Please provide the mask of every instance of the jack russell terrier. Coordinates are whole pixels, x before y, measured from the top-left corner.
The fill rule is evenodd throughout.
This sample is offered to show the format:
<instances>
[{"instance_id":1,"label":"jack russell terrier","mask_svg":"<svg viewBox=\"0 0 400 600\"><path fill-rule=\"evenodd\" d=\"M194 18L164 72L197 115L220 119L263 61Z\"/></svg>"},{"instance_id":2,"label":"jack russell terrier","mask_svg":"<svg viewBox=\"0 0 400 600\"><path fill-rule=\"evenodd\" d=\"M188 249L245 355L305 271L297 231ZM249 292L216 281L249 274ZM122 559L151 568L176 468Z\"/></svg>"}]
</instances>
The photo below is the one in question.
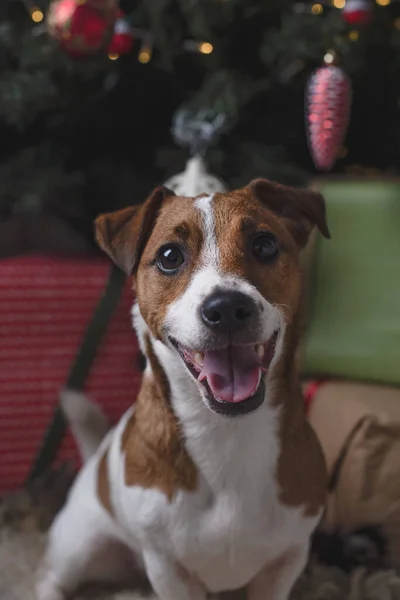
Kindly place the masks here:
<instances>
[{"instance_id":1,"label":"jack russell terrier","mask_svg":"<svg viewBox=\"0 0 400 600\"><path fill-rule=\"evenodd\" d=\"M63 600L83 583L115 580L131 558L142 568L160 600L204 600L211 594L246 588L248 600L286 600L308 557L311 534L320 520L325 500L325 466L320 446L306 418L295 359L299 335L302 282L299 254L315 224L325 237L329 237L323 197L314 191L293 189L260 179L237 191L181 198L162 186L156 189L144 204L97 217L96 228L97 242L126 273L133 274L137 300L133 308L134 325L147 363L137 401L99 443L89 423L95 411L86 406L87 414L74 417L74 397L63 403L86 462L70 493L68 501L51 528L43 571L37 586L38 600Z\"/></svg>"}]
</instances>

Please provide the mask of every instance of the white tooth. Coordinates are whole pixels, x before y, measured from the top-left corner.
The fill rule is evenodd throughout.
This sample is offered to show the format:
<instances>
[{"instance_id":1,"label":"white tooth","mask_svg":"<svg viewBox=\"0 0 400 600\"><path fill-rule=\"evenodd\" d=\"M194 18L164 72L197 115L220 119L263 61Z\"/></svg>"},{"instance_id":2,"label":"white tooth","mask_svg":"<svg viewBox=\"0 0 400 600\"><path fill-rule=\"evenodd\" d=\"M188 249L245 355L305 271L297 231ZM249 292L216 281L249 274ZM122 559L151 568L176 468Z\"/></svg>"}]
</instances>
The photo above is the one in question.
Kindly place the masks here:
<instances>
[{"instance_id":1,"label":"white tooth","mask_svg":"<svg viewBox=\"0 0 400 600\"><path fill-rule=\"evenodd\" d=\"M200 352L196 352L194 355L194 358L196 362L199 366L203 366L204 362L204 354Z\"/></svg>"},{"instance_id":2,"label":"white tooth","mask_svg":"<svg viewBox=\"0 0 400 600\"><path fill-rule=\"evenodd\" d=\"M257 344L255 349L257 354L260 359L262 359L264 356L265 351L264 350L264 345L262 344Z\"/></svg>"}]
</instances>

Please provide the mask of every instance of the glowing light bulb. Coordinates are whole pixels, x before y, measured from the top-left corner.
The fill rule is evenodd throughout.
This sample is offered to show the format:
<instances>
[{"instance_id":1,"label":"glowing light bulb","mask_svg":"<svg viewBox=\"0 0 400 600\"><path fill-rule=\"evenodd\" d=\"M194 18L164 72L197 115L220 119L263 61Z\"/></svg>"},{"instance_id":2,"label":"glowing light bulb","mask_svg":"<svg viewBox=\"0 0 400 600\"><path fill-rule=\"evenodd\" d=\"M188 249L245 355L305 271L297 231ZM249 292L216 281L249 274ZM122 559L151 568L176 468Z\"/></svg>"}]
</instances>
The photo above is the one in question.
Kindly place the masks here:
<instances>
[{"instance_id":1,"label":"glowing light bulb","mask_svg":"<svg viewBox=\"0 0 400 600\"><path fill-rule=\"evenodd\" d=\"M322 13L323 11L323 6L320 4L315 4L311 7L311 11L314 15L318 15Z\"/></svg>"},{"instance_id":2,"label":"glowing light bulb","mask_svg":"<svg viewBox=\"0 0 400 600\"><path fill-rule=\"evenodd\" d=\"M39 9L38 8L34 8L31 13L31 17L32 19L35 23L39 23L43 20L44 16L43 12Z\"/></svg>"},{"instance_id":3,"label":"glowing light bulb","mask_svg":"<svg viewBox=\"0 0 400 600\"><path fill-rule=\"evenodd\" d=\"M388 6L390 4L391 0L376 0L376 3L380 6Z\"/></svg>"},{"instance_id":4,"label":"glowing light bulb","mask_svg":"<svg viewBox=\"0 0 400 600\"><path fill-rule=\"evenodd\" d=\"M114 61L118 59L119 58L119 54L118 53L114 53L110 52L108 55L108 57L109 59Z\"/></svg>"},{"instance_id":5,"label":"glowing light bulb","mask_svg":"<svg viewBox=\"0 0 400 600\"><path fill-rule=\"evenodd\" d=\"M148 49L142 49L139 54L138 59L141 64L148 64L151 58L151 51Z\"/></svg>"},{"instance_id":6,"label":"glowing light bulb","mask_svg":"<svg viewBox=\"0 0 400 600\"><path fill-rule=\"evenodd\" d=\"M333 5L335 8L342 9L344 8L346 4L346 0L333 0Z\"/></svg>"},{"instance_id":7,"label":"glowing light bulb","mask_svg":"<svg viewBox=\"0 0 400 600\"><path fill-rule=\"evenodd\" d=\"M334 62L335 58L334 52L330 51L326 53L324 57L324 62L327 64L331 64Z\"/></svg>"},{"instance_id":8,"label":"glowing light bulb","mask_svg":"<svg viewBox=\"0 0 400 600\"><path fill-rule=\"evenodd\" d=\"M213 49L213 47L211 43L207 42L203 42L199 44L199 51L204 54L208 54L212 53Z\"/></svg>"}]
</instances>

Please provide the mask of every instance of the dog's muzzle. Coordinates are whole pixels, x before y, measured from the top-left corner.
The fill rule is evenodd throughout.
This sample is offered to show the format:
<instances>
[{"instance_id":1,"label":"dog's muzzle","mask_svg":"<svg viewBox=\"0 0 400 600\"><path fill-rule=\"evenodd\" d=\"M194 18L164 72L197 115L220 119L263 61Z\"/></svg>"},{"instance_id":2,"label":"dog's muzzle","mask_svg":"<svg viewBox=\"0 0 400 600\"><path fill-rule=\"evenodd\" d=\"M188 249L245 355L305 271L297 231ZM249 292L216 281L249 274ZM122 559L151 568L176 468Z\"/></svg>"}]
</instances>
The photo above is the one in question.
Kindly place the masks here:
<instances>
[{"instance_id":1,"label":"dog's muzzle","mask_svg":"<svg viewBox=\"0 0 400 600\"><path fill-rule=\"evenodd\" d=\"M264 380L263 375L267 373L274 355L278 331L274 331L266 341L260 325L262 308L258 307L254 299L250 296L238 291L215 290L211 295L207 296L199 308L199 316L208 333L203 348L190 348L181 344L176 340L171 339L191 374L202 385L209 405L215 412L232 415L243 414L259 408L264 399Z\"/></svg>"}]
</instances>

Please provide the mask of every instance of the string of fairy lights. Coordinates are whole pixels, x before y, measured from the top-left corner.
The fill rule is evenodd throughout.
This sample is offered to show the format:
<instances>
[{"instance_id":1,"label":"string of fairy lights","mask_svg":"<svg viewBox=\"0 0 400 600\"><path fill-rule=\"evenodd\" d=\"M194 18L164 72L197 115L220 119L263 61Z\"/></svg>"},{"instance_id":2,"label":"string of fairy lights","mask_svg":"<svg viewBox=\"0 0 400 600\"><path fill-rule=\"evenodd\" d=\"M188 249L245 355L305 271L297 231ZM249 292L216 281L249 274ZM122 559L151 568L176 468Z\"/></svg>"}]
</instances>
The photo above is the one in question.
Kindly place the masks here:
<instances>
[{"instance_id":1,"label":"string of fairy lights","mask_svg":"<svg viewBox=\"0 0 400 600\"><path fill-rule=\"evenodd\" d=\"M293 8L296 12L301 13L307 12L313 15L318 16L322 15L325 11L333 8L340 10L345 9L346 5L351 0L320 0L317 2L295 2ZM137 58L140 63L145 64L149 63L152 57L153 39L151 34L148 30L131 27L132 34L136 39L141 40L141 43ZM34 0L22 0L31 19L35 24L40 26L36 32L38 34L43 32L47 29L44 24L45 16L44 12L35 4ZM208 41L188 40L183 40L183 47L186 51L193 52L197 52L206 55L211 54L214 49L213 45ZM375 3L378 7L387 7L392 4L400 3L400 0L371 0L371 4ZM348 36L351 41L357 41L359 37L359 32L356 28L349 31ZM111 60L115 60L119 58L119 54L115 52L110 52L107 57ZM393 24L396 29L400 31L400 17L396 17ZM325 57L326 62L329 62L330 57L329 54Z\"/></svg>"},{"instance_id":2,"label":"string of fairy lights","mask_svg":"<svg viewBox=\"0 0 400 600\"><path fill-rule=\"evenodd\" d=\"M346 7L347 0L333 0L330 2L319 2L311 4L310 10L313 14L317 15L322 13L325 7L330 6L338 9L342 9ZM379 6L384 7L388 6L397 2L399 0L374 0L375 4Z\"/></svg>"},{"instance_id":3,"label":"string of fairy lights","mask_svg":"<svg viewBox=\"0 0 400 600\"><path fill-rule=\"evenodd\" d=\"M148 30L134 27L130 27L130 31L135 38L142 41L141 43L137 58L140 63L145 64L149 63L152 57L153 49L153 36ZM46 27L44 23L45 15L43 11L37 6L33 0L22 0L23 3L32 21L38 26L36 33L39 34L46 31ZM187 51L208 55L212 53L214 49L213 45L207 41L201 41L188 39L183 41L183 48ZM107 57L113 61L119 59L119 54L115 52L109 52Z\"/></svg>"},{"instance_id":4,"label":"string of fairy lights","mask_svg":"<svg viewBox=\"0 0 400 600\"><path fill-rule=\"evenodd\" d=\"M327 0L329 1L318 0L320 1L309 4L299 2L295 6L299 12L309 12L316 16L322 15L326 9L335 8L333 9L344 10L349 3L349 0ZM374 3L379 7L383 7L383 8L400 3L400 0L370 0L371 9ZM348 32L348 37L350 41L355 42L359 39L360 33L358 29L354 28ZM398 16L393 18L393 26L400 32L400 17ZM335 57L328 52L324 58L326 63L330 63L334 61Z\"/></svg>"}]
</instances>

